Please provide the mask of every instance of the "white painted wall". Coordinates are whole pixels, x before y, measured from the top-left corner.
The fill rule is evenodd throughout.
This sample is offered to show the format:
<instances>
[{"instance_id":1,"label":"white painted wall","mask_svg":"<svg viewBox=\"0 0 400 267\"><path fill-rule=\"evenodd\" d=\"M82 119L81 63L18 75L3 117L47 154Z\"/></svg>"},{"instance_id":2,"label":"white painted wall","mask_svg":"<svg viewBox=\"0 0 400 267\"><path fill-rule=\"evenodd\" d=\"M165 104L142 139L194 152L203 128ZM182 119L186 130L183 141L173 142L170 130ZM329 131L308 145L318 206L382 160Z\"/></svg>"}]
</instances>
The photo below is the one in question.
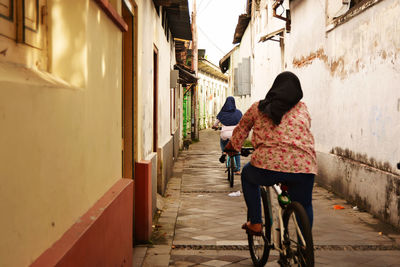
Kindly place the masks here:
<instances>
[{"instance_id":1,"label":"white painted wall","mask_svg":"<svg viewBox=\"0 0 400 267\"><path fill-rule=\"evenodd\" d=\"M138 138L139 150L139 159L145 159L149 157L153 151L153 127L158 127L158 146L161 147L171 139L170 104L170 71L175 61L174 50L171 46L171 38L167 41L161 22L161 17L157 14L152 1L141 0L138 4L138 83L139 90L138 97L140 100L138 110L138 120L139 134ZM154 71L153 66L153 53L155 46L158 50L158 125L153 125L153 75Z\"/></svg>"},{"instance_id":2,"label":"white painted wall","mask_svg":"<svg viewBox=\"0 0 400 267\"><path fill-rule=\"evenodd\" d=\"M384 0L360 12L337 27L332 22L332 18L341 7L341 1L290 0L291 18L291 32L285 35L284 68L294 72L300 79L304 94L303 100L308 106L312 120L312 131L315 138L319 170L318 183L328 187L354 204L366 209L383 220L400 228L400 218L398 197L399 171L395 168L400 159L400 101L400 91L398 87L400 83L400 21L397 16L400 12L400 2L395 0ZM254 46L249 48L254 52L252 96L255 100L263 97L282 67L279 52L270 41L259 43L253 38ZM268 12L262 10L264 4L270 4L274 1L261 1L260 14L254 13L252 22L257 34L260 29L270 32L276 30L274 23L283 23L276 18L271 17L267 20L262 20ZM241 52L250 45L243 45L248 39L246 31L241 43Z\"/></svg>"},{"instance_id":3,"label":"white painted wall","mask_svg":"<svg viewBox=\"0 0 400 267\"><path fill-rule=\"evenodd\" d=\"M346 148L356 153L365 154L369 158L373 158L379 162L387 162L393 166L400 161L400 148L397 144L400 137L400 93L398 86L400 79L400 60L399 56L400 38L400 23L397 18L400 13L400 2L392 0L385 0L359 14L350 20L326 33L325 14L321 12L315 12L315 4L311 1L297 1L292 7L292 29L291 38L288 42L289 51L288 60L297 60L307 56L319 50L322 55L308 64L300 67L292 65L292 69L299 75L305 94L305 100L309 106L313 120L313 129L316 139L317 150L327 153L334 147Z\"/></svg>"},{"instance_id":4,"label":"white painted wall","mask_svg":"<svg viewBox=\"0 0 400 267\"><path fill-rule=\"evenodd\" d=\"M211 127L214 120L216 116L222 107L225 102L227 95L228 83L206 72L199 69L198 75L199 79L198 81L199 93L199 110L200 128L207 128ZM205 118L205 123L204 120L204 116Z\"/></svg>"},{"instance_id":5,"label":"white painted wall","mask_svg":"<svg viewBox=\"0 0 400 267\"><path fill-rule=\"evenodd\" d=\"M250 23L242 37L241 42L236 50L232 53L231 57L230 68L230 74L234 76L234 69L238 67L239 63L242 63L242 58L246 58L250 57L251 74L253 70L252 61L253 63L252 52L251 26ZM244 115L246 110L252 105L251 98L251 94L246 96L235 96L234 95L237 109L241 110ZM230 90L232 97L234 92L233 88L234 84L234 80L233 77L230 85L232 90Z\"/></svg>"},{"instance_id":6,"label":"white painted wall","mask_svg":"<svg viewBox=\"0 0 400 267\"><path fill-rule=\"evenodd\" d=\"M266 94L272 85L275 78L284 68L281 63L284 56L281 52L281 48L280 43L271 40L263 42L259 42L260 38L285 27L285 22L281 20L272 17L272 3L275 1L267 0L263 0L260 4L260 11L253 10L253 17L251 22L254 26L252 26L254 38L254 52L252 72L253 73L252 102L258 101L265 98ZM279 40L277 36L273 40ZM286 1L284 6L287 6Z\"/></svg>"},{"instance_id":7,"label":"white painted wall","mask_svg":"<svg viewBox=\"0 0 400 267\"><path fill-rule=\"evenodd\" d=\"M327 26L341 7L341 1L329 1L329 5L325 7L326 1L291 1L290 7L292 16L291 33L285 33L284 46L284 64L282 64L280 43L272 41L259 42L260 38L285 26L285 22L271 16L273 0L261 0L259 10L253 8L252 19L242 39L237 53L233 54L233 69L243 56L252 56L252 87L251 102L264 98L277 74L286 69L299 75L304 93L303 101L307 102L313 121L313 129L316 139L316 147L319 152L329 153L332 148L338 147L362 154L379 162L388 162L393 166L400 161L400 146L393 146L394 140L399 140L400 130L400 92L397 87L400 77L399 57L400 37L400 23L396 16L400 13L400 5L398 1L390 0L382 1L332 30L327 32ZM288 2L284 1L287 9Z\"/></svg>"}]
</instances>

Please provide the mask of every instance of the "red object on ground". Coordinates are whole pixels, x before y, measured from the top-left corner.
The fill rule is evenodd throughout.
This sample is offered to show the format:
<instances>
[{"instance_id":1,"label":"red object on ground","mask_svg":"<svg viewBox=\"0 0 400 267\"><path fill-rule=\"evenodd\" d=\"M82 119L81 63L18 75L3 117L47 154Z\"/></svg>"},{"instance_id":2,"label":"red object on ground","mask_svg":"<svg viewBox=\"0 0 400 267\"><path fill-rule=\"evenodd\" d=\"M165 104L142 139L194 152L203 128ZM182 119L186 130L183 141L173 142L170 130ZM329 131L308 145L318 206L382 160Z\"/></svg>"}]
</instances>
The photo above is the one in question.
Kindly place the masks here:
<instances>
[{"instance_id":1,"label":"red object on ground","mask_svg":"<svg viewBox=\"0 0 400 267\"><path fill-rule=\"evenodd\" d=\"M344 207L339 205L334 205L334 208L335 210L344 209Z\"/></svg>"}]
</instances>

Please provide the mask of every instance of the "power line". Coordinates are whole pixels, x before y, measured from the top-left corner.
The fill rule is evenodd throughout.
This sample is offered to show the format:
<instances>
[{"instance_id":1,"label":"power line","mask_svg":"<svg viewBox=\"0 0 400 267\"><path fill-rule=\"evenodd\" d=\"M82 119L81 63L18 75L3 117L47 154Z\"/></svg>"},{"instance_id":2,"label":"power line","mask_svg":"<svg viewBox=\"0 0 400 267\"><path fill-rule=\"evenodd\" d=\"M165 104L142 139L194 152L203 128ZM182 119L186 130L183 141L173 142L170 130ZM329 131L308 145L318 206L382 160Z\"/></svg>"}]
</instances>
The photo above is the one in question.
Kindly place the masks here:
<instances>
[{"instance_id":1,"label":"power line","mask_svg":"<svg viewBox=\"0 0 400 267\"><path fill-rule=\"evenodd\" d=\"M204 8L197 13L199 14L206 9L211 2L213 0L209 0ZM205 1L206 0L204 0L204 1Z\"/></svg>"},{"instance_id":2,"label":"power line","mask_svg":"<svg viewBox=\"0 0 400 267\"><path fill-rule=\"evenodd\" d=\"M202 5L206 0L201 0L199 4L197 5L197 9L200 9Z\"/></svg>"},{"instance_id":3,"label":"power line","mask_svg":"<svg viewBox=\"0 0 400 267\"><path fill-rule=\"evenodd\" d=\"M203 34L210 42L213 46L219 50L224 56L225 54L225 52L215 44L211 38L207 36L207 35L198 24L197 26L198 28Z\"/></svg>"}]
</instances>

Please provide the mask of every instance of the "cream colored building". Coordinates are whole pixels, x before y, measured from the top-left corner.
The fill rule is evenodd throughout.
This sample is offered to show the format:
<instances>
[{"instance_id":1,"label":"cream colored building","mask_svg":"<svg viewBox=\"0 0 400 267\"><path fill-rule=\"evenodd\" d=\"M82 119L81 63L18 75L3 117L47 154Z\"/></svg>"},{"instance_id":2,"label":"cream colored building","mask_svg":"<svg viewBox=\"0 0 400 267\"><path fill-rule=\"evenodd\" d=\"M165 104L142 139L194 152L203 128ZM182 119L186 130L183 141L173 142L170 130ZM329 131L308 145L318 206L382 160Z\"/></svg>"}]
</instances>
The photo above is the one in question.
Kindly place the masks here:
<instances>
[{"instance_id":1,"label":"cream colored building","mask_svg":"<svg viewBox=\"0 0 400 267\"><path fill-rule=\"evenodd\" d=\"M98 259L110 267L132 259L132 242L145 238L151 230L151 218L154 211L156 191L163 193L179 144L179 123L175 121L181 86L170 81L175 62L174 38L191 39L190 22L186 1L179 1L178 11L171 9L169 1L125 0L37 0L10 0L0 2L0 208L2 215L0 222L0 266L42 266L62 263L71 266L95 266ZM78 251L87 251L87 257L80 257ZM101 245L119 243L115 248ZM134 194L134 189L145 189ZM136 226L133 230L133 219Z\"/></svg>"},{"instance_id":2,"label":"cream colored building","mask_svg":"<svg viewBox=\"0 0 400 267\"><path fill-rule=\"evenodd\" d=\"M227 96L231 95L228 89L228 76L223 74L219 68L209 61L204 58L200 58L198 65L198 93L199 125L201 129L210 128L214 122L216 116L219 112L225 102Z\"/></svg>"}]
</instances>

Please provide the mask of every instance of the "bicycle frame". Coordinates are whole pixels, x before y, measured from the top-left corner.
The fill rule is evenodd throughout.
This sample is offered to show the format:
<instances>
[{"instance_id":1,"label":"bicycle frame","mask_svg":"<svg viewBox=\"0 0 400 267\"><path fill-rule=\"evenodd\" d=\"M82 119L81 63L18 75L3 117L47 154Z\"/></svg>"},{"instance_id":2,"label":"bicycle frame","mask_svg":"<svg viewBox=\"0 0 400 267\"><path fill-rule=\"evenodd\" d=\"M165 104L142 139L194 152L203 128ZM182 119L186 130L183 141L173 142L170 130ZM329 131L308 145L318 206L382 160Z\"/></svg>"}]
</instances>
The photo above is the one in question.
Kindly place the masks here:
<instances>
[{"instance_id":1,"label":"bicycle frame","mask_svg":"<svg viewBox=\"0 0 400 267\"><path fill-rule=\"evenodd\" d=\"M286 246L284 243L284 237L285 229L283 221L282 213L283 213L282 205L279 200L279 196L283 193L279 185L275 184L272 187L277 197L278 207L277 216L278 224L278 228L274 229L274 217L271 215L273 214L272 209L271 194L269 194L269 198L268 202L270 215L271 221L272 219L271 228L274 230L272 235L272 245L271 243L272 248L276 250L285 255L286 255L287 249L286 251ZM297 222L297 221L296 217L292 217L294 218L294 223L296 228L296 232L300 238L303 245L305 246L306 244L305 240L303 236L300 228ZM264 186L265 190L269 190L270 186ZM279 235L276 234L276 231L279 231Z\"/></svg>"},{"instance_id":2,"label":"bicycle frame","mask_svg":"<svg viewBox=\"0 0 400 267\"><path fill-rule=\"evenodd\" d=\"M235 156L230 156L227 154L226 166L227 168L231 168L232 167L234 170L236 167L236 161ZM233 164L231 167L231 161Z\"/></svg>"}]
</instances>

